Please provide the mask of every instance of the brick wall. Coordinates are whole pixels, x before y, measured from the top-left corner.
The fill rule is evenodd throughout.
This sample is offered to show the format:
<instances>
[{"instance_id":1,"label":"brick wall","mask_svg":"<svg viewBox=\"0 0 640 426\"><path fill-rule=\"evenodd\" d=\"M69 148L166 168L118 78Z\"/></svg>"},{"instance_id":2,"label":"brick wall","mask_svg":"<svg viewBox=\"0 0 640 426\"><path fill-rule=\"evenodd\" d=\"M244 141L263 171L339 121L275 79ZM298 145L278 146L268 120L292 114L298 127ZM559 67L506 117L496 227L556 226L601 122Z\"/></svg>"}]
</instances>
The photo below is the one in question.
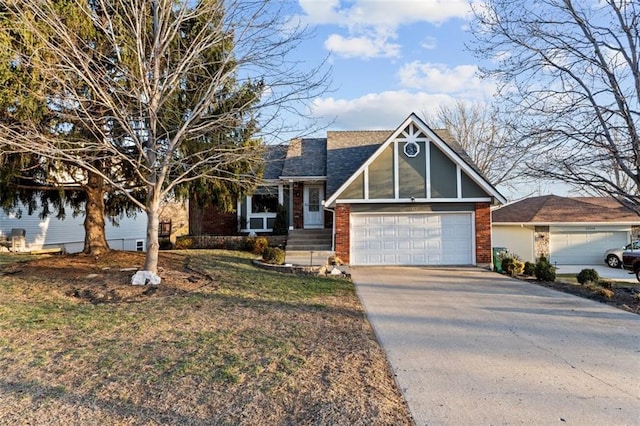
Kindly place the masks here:
<instances>
[{"instance_id":1,"label":"brick wall","mask_svg":"<svg viewBox=\"0 0 640 426\"><path fill-rule=\"evenodd\" d=\"M220 211L214 206L199 207L196 202L189 202L189 226L191 234L196 235L237 235L237 215L234 211L229 213Z\"/></svg>"},{"instance_id":2,"label":"brick wall","mask_svg":"<svg viewBox=\"0 0 640 426\"><path fill-rule=\"evenodd\" d=\"M335 211L335 253L344 263L350 263L350 204L337 204Z\"/></svg>"},{"instance_id":3,"label":"brick wall","mask_svg":"<svg viewBox=\"0 0 640 426\"><path fill-rule=\"evenodd\" d=\"M475 203L475 219L476 241L476 264L479 266L489 266L492 261L491 232L491 220L490 203Z\"/></svg>"},{"instance_id":4,"label":"brick wall","mask_svg":"<svg viewBox=\"0 0 640 426\"><path fill-rule=\"evenodd\" d=\"M300 182L293 182L293 225L295 229L299 229L303 228L304 223L303 222L304 219L303 214L303 184Z\"/></svg>"}]
</instances>

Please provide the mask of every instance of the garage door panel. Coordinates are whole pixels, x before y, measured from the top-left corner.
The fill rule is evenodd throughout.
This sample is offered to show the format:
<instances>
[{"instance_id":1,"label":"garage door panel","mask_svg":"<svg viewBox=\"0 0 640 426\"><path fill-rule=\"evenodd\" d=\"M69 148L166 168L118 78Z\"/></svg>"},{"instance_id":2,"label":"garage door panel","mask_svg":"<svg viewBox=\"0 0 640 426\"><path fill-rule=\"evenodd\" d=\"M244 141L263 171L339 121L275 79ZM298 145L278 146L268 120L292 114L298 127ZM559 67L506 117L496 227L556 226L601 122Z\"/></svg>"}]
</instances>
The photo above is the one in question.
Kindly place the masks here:
<instances>
[{"instance_id":1,"label":"garage door panel","mask_svg":"<svg viewBox=\"0 0 640 426\"><path fill-rule=\"evenodd\" d=\"M473 248L472 217L471 213L431 213L427 214L351 215L352 264L359 265L453 265L471 264L473 260Z\"/></svg>"},{"instance_id":2,"label":"garage door panel","mask_svg":"<svg viewBox=\"0 0 640 426\"><path fill-rule=\"evenodd\" d=\"M559 230L550 229L550 261L559 264L598 264L604 261L603 255L606 250L617 247L621 247L628 243L628 231L609 231L596 228L592 230L579 230L571 231L565 229Z\"/></svg>"}]
</instances>

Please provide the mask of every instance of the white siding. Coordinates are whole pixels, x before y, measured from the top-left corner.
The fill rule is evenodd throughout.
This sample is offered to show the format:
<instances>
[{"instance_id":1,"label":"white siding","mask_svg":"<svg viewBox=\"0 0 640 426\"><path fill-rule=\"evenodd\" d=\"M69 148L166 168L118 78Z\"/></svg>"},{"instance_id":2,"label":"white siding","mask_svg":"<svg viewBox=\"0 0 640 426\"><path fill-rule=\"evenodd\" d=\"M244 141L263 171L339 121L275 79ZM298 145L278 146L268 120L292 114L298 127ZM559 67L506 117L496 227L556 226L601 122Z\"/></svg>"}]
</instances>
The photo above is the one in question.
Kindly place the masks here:
<instances>
[{"instance_id":1,"label":"white siding","mask_svg":"<svg viewBox=\"0 0 640 426\"><path fill-rule=\"evenodd\" d=\"M65 220L60 220L52 216L42 219L38 217L39 211L31 215L26 214L26 209L22 208L24 214L19 218L14 214L7 214L0 210L0 235L8 235L13 228L25 229L25 250L32 250L61 247L69 253L82 251L84 243L84 215L73 217L69 209ZM105 229L106 235L110 248L118 250L136 250L136 240L146 240L146 214L139 213L134 217L124 217L119 220L119 226L115 227L107 219Z\"/></svg>"},{"instance_id":2,"label":"white siding","mask_svg":"<svg viewBox=\"0 0 640 426\"><path fill-rule=\"evenodd\" d=\"M515 225L498 225L494 223L492 226L492 247L504 247L508 248L510 252L519 256L524 261L535 262L534 239L534 230L530 227Z\"/></svg>"}]
</instances>

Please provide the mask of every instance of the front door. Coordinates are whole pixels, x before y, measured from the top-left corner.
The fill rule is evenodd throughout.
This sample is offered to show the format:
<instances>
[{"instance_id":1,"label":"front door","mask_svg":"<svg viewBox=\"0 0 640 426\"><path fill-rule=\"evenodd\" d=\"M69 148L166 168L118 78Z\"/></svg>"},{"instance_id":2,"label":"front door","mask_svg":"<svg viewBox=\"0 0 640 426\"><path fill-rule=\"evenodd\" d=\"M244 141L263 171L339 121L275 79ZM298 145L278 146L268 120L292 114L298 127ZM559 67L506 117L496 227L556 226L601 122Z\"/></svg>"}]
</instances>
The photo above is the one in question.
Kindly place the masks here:
<instances>
[{"instance_id":1,"label":"front door","mask_svg":"<svg viewBox=\"0 0 640 426\"><path fill-rule=\"evenodd\" d=\"M322 201L324 197L323 185L305 185L304 190L304 228L324 228L324 211L322 205Z\"/></svg>"}]
</instances>

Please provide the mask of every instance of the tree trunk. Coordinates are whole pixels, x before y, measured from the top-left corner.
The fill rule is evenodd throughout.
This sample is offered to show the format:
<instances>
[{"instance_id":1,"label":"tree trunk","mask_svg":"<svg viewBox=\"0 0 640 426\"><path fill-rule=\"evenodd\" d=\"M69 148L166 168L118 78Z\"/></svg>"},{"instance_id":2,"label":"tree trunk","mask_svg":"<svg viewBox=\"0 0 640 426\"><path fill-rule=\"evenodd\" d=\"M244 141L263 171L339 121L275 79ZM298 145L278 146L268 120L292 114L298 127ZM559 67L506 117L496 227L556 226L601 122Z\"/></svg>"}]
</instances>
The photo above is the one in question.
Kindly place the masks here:
<instances>
[{"instance_id":1,"label":"tree trunk","mask_svg":"<svg viewBox=\"0 0 640 426\"><path fill-rule=\"evenodd\" d=\"M85 189L87 197L85 218L84 225L85 233L84 248L83 252L87 254L96 255L102 254L110 250L106 239L105 228L105 209L104 196L105 192L104 183L104 179L100 176L93 173L89 172L88 177L88 182Z\"/></svg>"},{"instance_id":2,"label":"tree trunk","mask_svg":"<svg viewBox=\"0 0 640 426\"><path fill-rule=\"evenodd\" d=\"M144 267L144 270L157 274L158 265L159 245L158 233L159 227L159 221L160 203L155 196L152 196L147 205L147 233L146 237L147 245L147 250Z\"/></svg>"}]
</instances>

